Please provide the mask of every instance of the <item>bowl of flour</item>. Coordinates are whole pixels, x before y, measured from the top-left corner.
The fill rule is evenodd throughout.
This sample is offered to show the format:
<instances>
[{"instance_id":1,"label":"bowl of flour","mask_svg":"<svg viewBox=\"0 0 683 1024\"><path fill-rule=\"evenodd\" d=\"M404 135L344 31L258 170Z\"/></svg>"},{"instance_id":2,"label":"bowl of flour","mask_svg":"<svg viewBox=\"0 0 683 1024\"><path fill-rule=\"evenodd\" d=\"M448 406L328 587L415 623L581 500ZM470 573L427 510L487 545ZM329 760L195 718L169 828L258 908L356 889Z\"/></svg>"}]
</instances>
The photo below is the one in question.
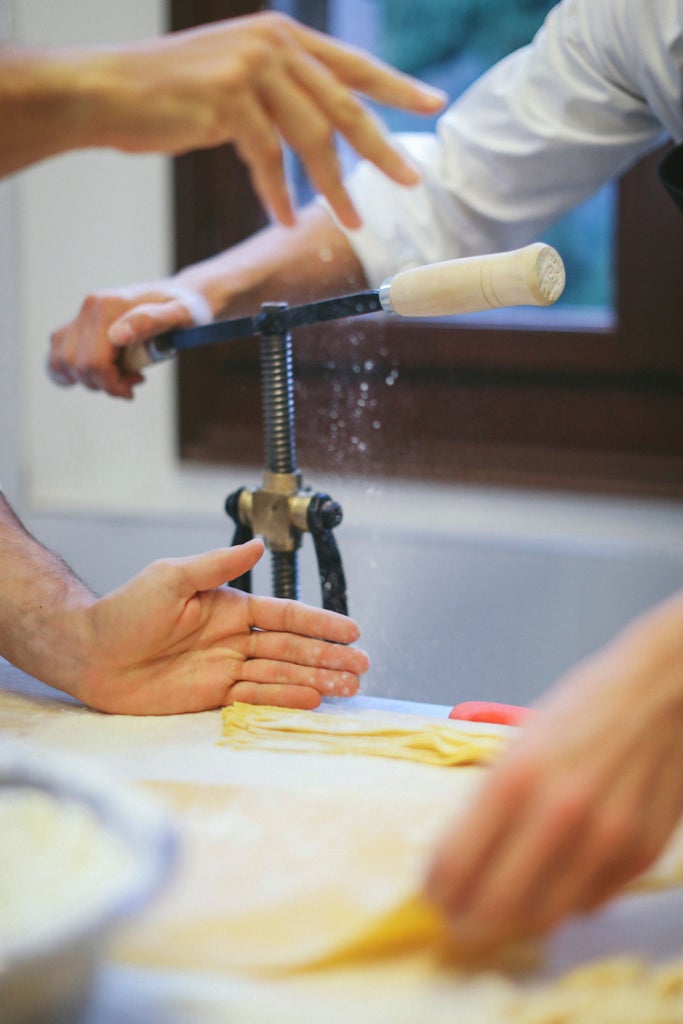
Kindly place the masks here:
<instances>
[{"instance_id":1,"label":"bowl of flour","mask_svg":"<svg viewBox=\"0 0 683 1024\"><path fill-rule=\"evenodd\" d=\"M161 887L174 859L175 843L173 829L163 813L144 795L119 785L99 773L96 764L40 754L23 746L0 747L0 1016L4 1024L75 1024L83 1018L96 972L114 930L141 909Z\"/></svg>"}]
</instances>

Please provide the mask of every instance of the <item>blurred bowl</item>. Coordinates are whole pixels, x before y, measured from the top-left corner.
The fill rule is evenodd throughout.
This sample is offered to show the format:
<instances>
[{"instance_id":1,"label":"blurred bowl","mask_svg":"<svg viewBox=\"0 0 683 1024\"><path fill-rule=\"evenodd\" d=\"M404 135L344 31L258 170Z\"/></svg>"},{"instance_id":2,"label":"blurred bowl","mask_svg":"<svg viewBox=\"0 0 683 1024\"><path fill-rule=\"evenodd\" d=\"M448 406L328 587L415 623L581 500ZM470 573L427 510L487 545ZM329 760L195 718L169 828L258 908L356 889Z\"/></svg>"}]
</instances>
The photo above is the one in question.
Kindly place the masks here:
<instances>
[{"instance_id":1,"label":"blurred bowl","mask_svg":"<svg viewBox=\"0 0 683 1024\"><path fill-rule=\"evenodd\" d=\"M163 885L173 861L176 847L175 833L166 815L144 795L109 780L92 762L38 753L18 744L0 748L0 1019L7 1024L76 1024L84 1016L95 975L113 931L141 909Z\"/></svg>"}]
</instances>

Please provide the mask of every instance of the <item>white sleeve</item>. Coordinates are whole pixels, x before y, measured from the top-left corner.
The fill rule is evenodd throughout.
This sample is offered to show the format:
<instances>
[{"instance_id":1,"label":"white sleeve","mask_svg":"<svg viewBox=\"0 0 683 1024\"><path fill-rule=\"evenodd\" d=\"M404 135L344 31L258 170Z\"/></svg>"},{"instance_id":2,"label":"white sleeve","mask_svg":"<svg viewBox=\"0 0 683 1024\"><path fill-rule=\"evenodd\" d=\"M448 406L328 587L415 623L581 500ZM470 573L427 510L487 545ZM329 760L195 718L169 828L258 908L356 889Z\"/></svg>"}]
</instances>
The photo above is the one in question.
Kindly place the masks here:
<instances>
[{"instance_id":1,"label":"white sleeve","mask_svg":"<svg viewBox=\"0 0 683 1024\"><path fill-rule=\"evenodd\" d=\"M682 0L563 0L550 14L532 44L504 59L461 96L439 120L436 135L425 133L397 137L422 170L422 182L411 189L393 184L371 164L360 163L347 182L363 221L361 230L346 233L373 287L403 267L479 253L511 249L538 238L552 222L669 135L679 140L683 137L683 46L681 36Z\"/></svg>"}]
</instances>

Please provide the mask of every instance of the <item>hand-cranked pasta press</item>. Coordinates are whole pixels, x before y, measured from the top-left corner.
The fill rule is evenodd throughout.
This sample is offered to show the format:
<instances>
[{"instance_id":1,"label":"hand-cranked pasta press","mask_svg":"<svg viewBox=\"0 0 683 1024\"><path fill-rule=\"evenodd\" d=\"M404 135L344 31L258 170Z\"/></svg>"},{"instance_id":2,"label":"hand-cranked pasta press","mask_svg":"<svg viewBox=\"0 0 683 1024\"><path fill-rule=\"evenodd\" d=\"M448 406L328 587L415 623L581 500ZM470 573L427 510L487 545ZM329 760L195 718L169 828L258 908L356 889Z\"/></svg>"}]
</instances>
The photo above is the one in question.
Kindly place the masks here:
<instances>
[{"instance_id":1,"label":"hand-cranked pasta press","mask_svg":"<svg viewBox=\"0 0 683 1024\"><path fill-rule=\"evenodd\" d=\"M297 558L303 532L312 533L322 588L322 607L347 613L346 585L340 554L332 531L342 520L342 508L329 496L304 487L296 461L291 331L299 326L382 311L406 317L448 316L514 305L550 305L561 295L565 280L563 263L554 248L539 242L515 251L442 262L400 272L383 283L380 288L290 308L286 303L266 303L257 316L223 321L168 333L124 350L121 361L123 370L137 371L147 365L172 358L181 350L259 335L261 339L261 371L267 466L260 488L243 487L228 497L225 509L236 525L233 543L241 543L258 533L271 553L274 596L297 599L299 591ZM249 573L232 584L250 591Z\"/></svg>"}]
</instances>

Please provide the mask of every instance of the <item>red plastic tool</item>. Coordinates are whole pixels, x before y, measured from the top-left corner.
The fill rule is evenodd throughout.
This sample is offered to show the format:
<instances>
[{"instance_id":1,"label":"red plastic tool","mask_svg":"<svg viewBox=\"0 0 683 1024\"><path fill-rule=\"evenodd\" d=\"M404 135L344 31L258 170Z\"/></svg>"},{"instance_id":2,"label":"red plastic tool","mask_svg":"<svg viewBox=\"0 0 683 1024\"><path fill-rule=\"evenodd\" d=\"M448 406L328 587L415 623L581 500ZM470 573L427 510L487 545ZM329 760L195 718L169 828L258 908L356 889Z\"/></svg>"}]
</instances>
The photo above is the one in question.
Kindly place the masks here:
<instances>
[{"instance_id":1,"label":"red plastic tool","mask_svg":"<svg viewBox=\"0 0 683 1024\"><path fill-rule=\"evenodd\" d=\"M461 703L453 707L448 717L456 720L508 725L521 725L536 713L535 709L521 706L485 701L472 701Z\"/></svg>"}]
</instances>

